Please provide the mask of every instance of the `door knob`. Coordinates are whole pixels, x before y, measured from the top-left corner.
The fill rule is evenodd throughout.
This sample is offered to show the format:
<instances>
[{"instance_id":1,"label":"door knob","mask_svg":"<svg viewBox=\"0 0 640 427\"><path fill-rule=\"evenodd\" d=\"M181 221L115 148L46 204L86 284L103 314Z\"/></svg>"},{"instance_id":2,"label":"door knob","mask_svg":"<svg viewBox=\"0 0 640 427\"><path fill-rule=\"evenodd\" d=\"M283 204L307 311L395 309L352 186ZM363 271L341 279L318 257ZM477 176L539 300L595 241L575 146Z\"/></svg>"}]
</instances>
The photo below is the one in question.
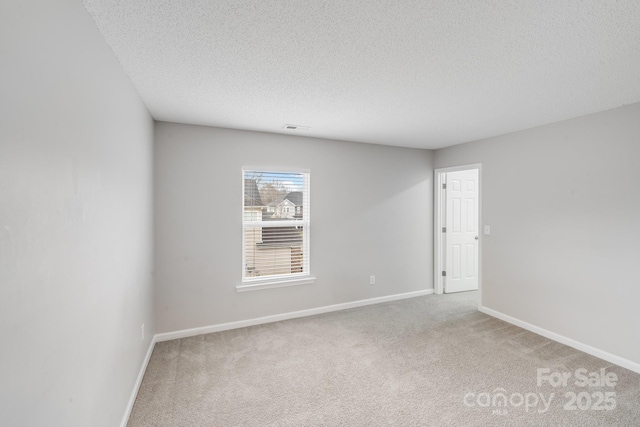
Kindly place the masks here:
<instances>
[{"instance_id":1,"label":"door knob","mask_svg":"<svg viewBox=\"0 0 640 427\"><path fill-rule=\"evenodd\" d=\"M475 240L479 240L479 237L477 236L475 236Z\"/></svg>"}]
</instances>

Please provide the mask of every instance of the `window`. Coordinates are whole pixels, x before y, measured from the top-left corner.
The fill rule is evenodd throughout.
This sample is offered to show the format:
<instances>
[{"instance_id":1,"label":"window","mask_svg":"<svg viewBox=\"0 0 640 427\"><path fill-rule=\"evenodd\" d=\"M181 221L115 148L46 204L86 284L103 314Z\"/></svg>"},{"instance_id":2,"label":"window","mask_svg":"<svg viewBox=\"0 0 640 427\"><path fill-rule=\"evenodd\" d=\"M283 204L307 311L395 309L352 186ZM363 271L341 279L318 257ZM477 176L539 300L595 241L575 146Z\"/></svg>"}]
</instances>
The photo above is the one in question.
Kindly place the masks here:
<instances>
[{"instance_id":1,"label":"window","mask_svg":"<svg viewBox=\"0 0 640 427\"><path fill-rule=\"evenodd\" d=\"M242 285L237 286L238 291L293 285L313 282L314 278L310 277L309 248L309 220L310 216L309 173L303 172L274 172L244 169L243 174L243 260Z\"/></svg>"}]
</instances>

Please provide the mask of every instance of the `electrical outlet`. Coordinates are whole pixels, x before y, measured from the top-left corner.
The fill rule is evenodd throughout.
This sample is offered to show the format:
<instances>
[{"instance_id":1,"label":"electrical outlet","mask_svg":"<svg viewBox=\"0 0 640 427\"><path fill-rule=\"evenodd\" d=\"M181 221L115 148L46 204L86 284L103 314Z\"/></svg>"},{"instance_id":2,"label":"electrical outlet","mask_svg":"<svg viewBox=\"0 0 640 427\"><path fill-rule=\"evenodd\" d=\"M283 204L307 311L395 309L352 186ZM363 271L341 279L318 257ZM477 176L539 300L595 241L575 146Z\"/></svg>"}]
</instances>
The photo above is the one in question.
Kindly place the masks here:
<instances>
[{"instance_id":1,"label":"electrical outlet","mask_svg":"<svg viewBox=\"0 0 640 427\"><path fill-rule=\"evenodd\" d=\"M144 322L141 326L141 340L144 340L145 335L145 331L144 330L145 327Z\"/></svg>"},{"instance_id":2,"label":"electrical outlet","mask_svg":"<svg viewBox=\"0 0 640 427\"><path fill-rule=\"evenodd\" d=\"M372 285L376 284L375 283L375 277L376 276L372 275L371 274L369 284Z\"/></svg>"}]
</instances>

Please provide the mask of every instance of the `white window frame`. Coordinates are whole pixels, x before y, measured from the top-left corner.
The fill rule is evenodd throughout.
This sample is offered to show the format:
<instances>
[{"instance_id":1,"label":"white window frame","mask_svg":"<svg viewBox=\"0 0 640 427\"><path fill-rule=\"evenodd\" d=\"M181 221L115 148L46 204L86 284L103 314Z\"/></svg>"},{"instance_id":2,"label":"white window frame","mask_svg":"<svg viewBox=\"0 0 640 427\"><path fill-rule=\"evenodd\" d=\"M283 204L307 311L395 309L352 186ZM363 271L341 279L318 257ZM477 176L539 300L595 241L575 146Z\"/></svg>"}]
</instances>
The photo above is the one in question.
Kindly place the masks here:
<instances>
[{"instance_id":1,"label":"white window frame","mask_svg":"<svg viewBox=\"0 0 640 427\"><path fill-rule=\"evenodd\" d=\"M236 290L240 292L299 285L315 283L315 278L310 274L311 268L310 239L310 171L297 169L265 167L246 167L242 167L242 196L241 201L242 217L242 228L241 232L242 246L242 258L241 283L236 286ZM255 221L246 221L244 209L245 175L248 171L253 172L274 173L292 173L304 175L303 197L305 202L302 207L302 220L278 221L270 224L261 220ZM246 277L246 250L245 227L278 227L303 226L303 235L302 250L307 259L303 266L307 270L300 273L293 273L263 277Z\"/></svg>"}]
</instances>

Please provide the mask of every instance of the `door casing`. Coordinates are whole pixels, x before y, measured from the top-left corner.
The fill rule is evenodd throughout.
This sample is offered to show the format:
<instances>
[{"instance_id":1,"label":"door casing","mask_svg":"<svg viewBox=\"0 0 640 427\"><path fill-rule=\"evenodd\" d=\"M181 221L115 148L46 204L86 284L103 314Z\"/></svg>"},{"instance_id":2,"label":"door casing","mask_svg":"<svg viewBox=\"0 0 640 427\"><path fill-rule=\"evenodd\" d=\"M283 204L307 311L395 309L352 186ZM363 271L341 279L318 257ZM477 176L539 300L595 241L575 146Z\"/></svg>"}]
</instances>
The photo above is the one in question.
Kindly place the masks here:
<instances>
[{"instance_id":1,"label":"door casing","mask_svg":"<svg viewBox=\"0 0 640 427\"><path fill-rule=\"evenodd\" d=\"M434 293L439 294L444 294L444 287L442 273L444 269L444 240L442 236L442 228L445 222L444 211L445 201L442 189L443 179L446 173L460 171L478 169L478 227L479 232L478 251L478 272L479 308L482 304L482 246L483 241L482 228L482 163L477 163L436 169L434 171L434 276Z\"/></svg>"}]
</instances>

